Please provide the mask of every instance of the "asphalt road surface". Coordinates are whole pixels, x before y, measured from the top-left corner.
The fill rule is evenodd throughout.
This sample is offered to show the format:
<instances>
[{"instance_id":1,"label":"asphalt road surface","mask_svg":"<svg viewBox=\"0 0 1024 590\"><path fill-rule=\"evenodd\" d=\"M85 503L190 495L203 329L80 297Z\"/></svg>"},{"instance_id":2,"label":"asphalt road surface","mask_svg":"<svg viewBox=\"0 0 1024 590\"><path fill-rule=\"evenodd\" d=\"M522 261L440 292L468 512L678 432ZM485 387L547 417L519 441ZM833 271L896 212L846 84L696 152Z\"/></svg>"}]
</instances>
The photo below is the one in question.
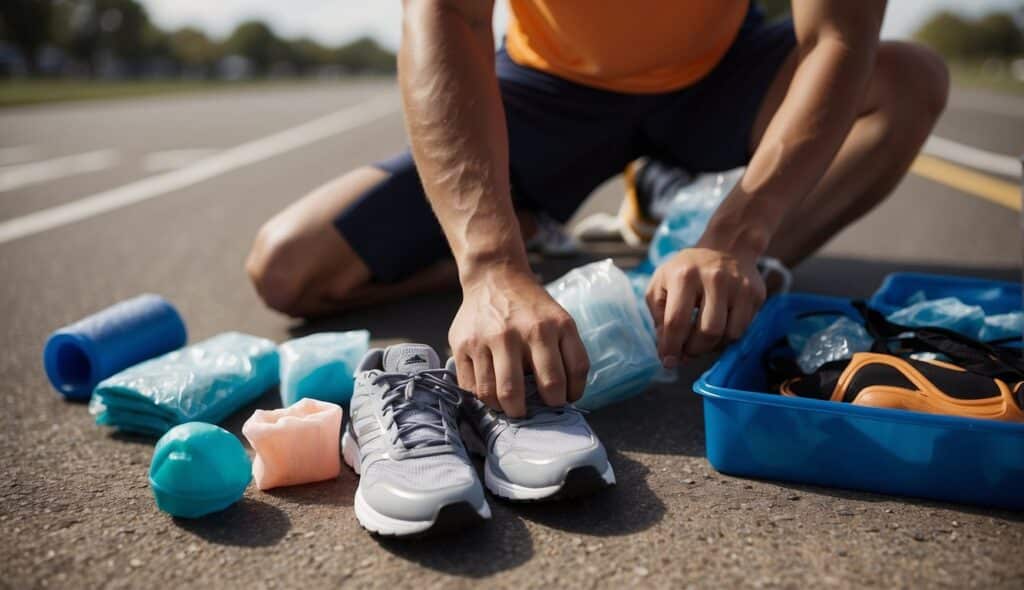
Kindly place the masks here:
<instances>
[{"instance_id":1,"label":"asphalt road surface","mask_svg":"<svg viewBox=\"0 0 1024 590\"><path fill-rule=\"evenodd\" d=\"M368 327L376 345L416 339L444 348L447 325L458 306L458 293L439 294L304 325L264 309L248 284L241 265L255 231L264 220L301 194L347 169L388 156L404 144L394 85L373 81L13 109L0 112L0 403L0 587L51 587L421 587L510 586L801 587L831 586L1020 588L1024 586L1023 515L972 507L726 476L713 471L705 459L701 404L689 385L714 359L693 361L676 385L657 387L632 401L594 413L589 418L610 451L619 484L607 493L575 502L523 507L492 501L494 521L456 536L411 543L377 541L360 529L350 507L358 478L346 468L336 481L261 493L251 486L243 501L223 513L197 521L176 520L156 510L146 479L153 441L114 434L95 425L82 404L64 402L50 389L41 371L41 347L49 331L141 291L164 294L184 313L193 341L232 329L280 340L313 331ZM913 174L887 203L835 239L820 255L797 270L797 290L856 296L869 295L887 272L912 268L1017 280L1021 253L1018 212ZM942 137L1004 155L1024 154L1024 103L1020 100L958 91L936 133ZM627 264L638 256L620 244L604 244L573 260L537 264L547 280L587 260L610 255ZM615 210L622 187L616 179L598 191L580 214ZM250 407L225 424L237 434ZM255 406L277 407L276 392L269 392Z\"/></svg>"}]
</instances>

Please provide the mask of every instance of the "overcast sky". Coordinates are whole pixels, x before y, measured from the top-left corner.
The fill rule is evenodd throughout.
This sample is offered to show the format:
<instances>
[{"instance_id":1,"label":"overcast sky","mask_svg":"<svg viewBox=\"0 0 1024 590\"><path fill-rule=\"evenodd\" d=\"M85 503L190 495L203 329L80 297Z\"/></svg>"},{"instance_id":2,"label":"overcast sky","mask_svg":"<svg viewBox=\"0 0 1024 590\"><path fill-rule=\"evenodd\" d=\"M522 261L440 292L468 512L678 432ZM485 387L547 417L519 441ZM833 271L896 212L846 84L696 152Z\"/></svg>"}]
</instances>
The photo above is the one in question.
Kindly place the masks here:
<instances>
[{"instance_id":1,"label":"overcast sky","mask_svg":"<svg viewBox=\"0 0 1024 590\"><path fill-rule=\"evenodd\" d=\"M392 48L397 48L401 33L400 21L401 13L400 0L141 0L156 23L169 30L188 25L196 26L217 37L225 37L238 22L253 18L263 19L271 25L278 34L287 37L309 36L323 43L333 45L367 35ZM890 0L883 29L883 37L892 38L907 37L934 11L946 8L969 14L979 14L992 10L1022 7L1022 0ZM507 19L505 0L499 0L500 5L495 15L496 31L501 31Z\"/></svg>"}]
</instances>

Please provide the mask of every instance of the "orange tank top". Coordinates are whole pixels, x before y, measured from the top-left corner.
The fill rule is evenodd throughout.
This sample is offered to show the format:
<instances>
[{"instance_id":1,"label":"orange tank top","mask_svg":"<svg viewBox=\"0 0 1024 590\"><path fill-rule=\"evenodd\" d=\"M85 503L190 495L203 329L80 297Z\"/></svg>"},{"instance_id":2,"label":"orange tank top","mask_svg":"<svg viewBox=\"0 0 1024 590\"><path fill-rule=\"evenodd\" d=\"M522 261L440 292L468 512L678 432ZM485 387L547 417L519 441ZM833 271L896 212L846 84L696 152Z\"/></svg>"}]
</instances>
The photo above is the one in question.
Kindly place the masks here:
<instances>
[{"instance_id":1,"label":"orange tank top","mask_svg":"<svg viewBox=\"0 0 1024 590\"><path fill-rule=\"evenodd\" d=\"M510 18L505 48L516 63L552 74L585 85L626 93L659 93L678 89L694 83L712 70L732 44L747 13L749 0L510 0Z\"/></svg>"}]
</instances>

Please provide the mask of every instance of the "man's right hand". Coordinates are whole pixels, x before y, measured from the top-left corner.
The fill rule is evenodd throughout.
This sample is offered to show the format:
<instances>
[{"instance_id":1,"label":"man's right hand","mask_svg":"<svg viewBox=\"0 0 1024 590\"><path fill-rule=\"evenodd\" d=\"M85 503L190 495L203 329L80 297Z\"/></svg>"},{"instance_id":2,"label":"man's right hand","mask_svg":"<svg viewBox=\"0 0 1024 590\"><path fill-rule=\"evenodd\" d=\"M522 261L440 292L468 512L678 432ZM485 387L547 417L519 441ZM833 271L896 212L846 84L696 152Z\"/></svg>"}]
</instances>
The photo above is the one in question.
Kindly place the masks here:
<instances>
[{"instance_id":1,"label":"man's right hand","mask_svg":"<svg viewBox=\"0 0 1024 590\"><path fill-rule=\"evenodd\" d=\"M473 392L485 404L512 417L523 417L526 412L524 392L524 371L533 370L543 402L554 407L581 399L589 369L589 360L573 319L545 290L530 273L517 270L491 270L463 283L463 301L449 332L449 341L454 353L460 386Z\"/></svg>"},{"instance_id":2,"label":"man's right hand","mask_svg":"<svg viewBox=\"0 0 1024 590\"><path fill-rule=\"evenodd\" d=\"M513 417L525 416L524 371L533 370L543 402L556 407L581 398L590 364L572 318L536 282L530 270L511 195L506 120L495 68L492 22L493 0L439 0L405 3L402 45L399 54L399 72L407 129L420 180L457 261L464 300L449 332L461 387L473 391L484 403Z\"/></svg>"}]
</instances>

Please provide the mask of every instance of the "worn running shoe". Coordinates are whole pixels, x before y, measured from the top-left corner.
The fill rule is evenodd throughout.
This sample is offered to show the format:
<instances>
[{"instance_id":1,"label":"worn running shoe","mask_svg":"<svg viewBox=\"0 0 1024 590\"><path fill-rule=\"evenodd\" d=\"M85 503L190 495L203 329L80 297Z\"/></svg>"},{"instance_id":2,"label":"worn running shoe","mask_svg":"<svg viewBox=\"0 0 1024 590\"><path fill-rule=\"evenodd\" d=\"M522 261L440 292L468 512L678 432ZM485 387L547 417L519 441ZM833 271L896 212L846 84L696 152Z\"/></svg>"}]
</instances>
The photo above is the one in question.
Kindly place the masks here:
<instances>
[{"instance_id":1,"label":"worn running shoe","mask_svg":"<svg viewBox=\"0 0 1024 590\"><path fill-rule=\"evenodd\" d=\"M535 215L536 226L534 235L527 240L525 245L528 251L535 252L547 257L566 257L576 255L579 251L579 243L575 237L566 232L564 226L544 213L540 212Z\"/></svg>"},{"instance_id":2,"label":"worn running shoe","mask_svg":"<svg viewBox=\"0 0 1024 590\"><path fill-rule=\"evenodd\" d=\"M628 164L624 171L623 178L626 189L618 215L621 223L620 230L623 240L633 246L645 246L652 240L660 222L667 215L670 204L681 189L693 181L694 177L685 170L650 159L642 158Z\"/></svg>"},{"instance_id":3,"label":"worn running shoe","mask_svg":"<svg viewBox=\"0 0 1024 590\"><path fill-rule=\"evenodd\" d=\"M587 423L581 411L570 405L559 407L548 407L539 396L534 378L526 376L527 418L514 419L492 410L468 392L463 393L461 431L465 442L470 451L484 458L484 484L494 495L515 501L532 501L584 496L615 483L615 474L602 444ZM448 370L454 372L454 362L449 359Z\"/></svg>"},{"instance_id":4,"label":"worn running shoe","mask_svg":"<svg viewBox=\"0 0 1024 590\"><path fill-rule=\"evenodd\" d=\"M457 421L463 391L458 388L453 374L441 368L437 354L429 345L403 344L369 351L358 366L348 423L342 439L343 458L361 476L354 503L356 517L364 528L379 535L404 536L457 529L490 518L491 512L475 470L459 435Z\"/></svg>"}]
</instances>

